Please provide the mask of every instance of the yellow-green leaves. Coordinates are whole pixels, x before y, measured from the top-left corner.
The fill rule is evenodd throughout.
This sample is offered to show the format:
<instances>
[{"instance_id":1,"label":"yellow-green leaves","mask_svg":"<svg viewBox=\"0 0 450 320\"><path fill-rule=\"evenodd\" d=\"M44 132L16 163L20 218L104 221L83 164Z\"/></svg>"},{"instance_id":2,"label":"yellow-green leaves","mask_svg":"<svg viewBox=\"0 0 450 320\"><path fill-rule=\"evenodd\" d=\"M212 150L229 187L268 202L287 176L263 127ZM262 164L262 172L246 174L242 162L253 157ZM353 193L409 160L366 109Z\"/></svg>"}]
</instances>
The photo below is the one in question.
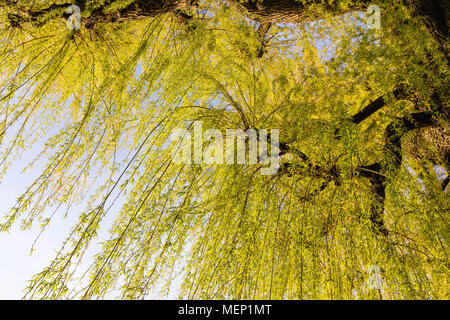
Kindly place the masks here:
<instances>
[{"instance_id":1,"label":"yellow-green leaves","mask_svg":"<svg viewBox=\"0 0 450 320\"><path fill-rule=\"evenodd\" d=\"M393 120L418 110L433 111L438 118L436 92L447 98L448 67L433 38L418 27L420 23L399 3L381 2L382 29L371 30L354 16L332 16L359 4L353 1L326 1L334 9L325 12L323 1L301 1L311 13L324 19L299 23L274 23L264 37L265 52L258 56L262 45L257 23L222 1L201 1L188 27L180 27L171 13L119 22L101 21L72 33L57 12L43 24L24 23L19 27L11 25L7 14L16 9L0 4L0 176L31 145L41 144L36 160L45 161L35 180L27 187L0 225L0 231L8 231L15 222L27 229L38 223L44 229L58 215L74 215L78 220L49 267L30 280L27 298L146 298L161 286L164 293L175 278L184 280L178 296L187 298L310 299L448 298L448 198L430 165L419 177L414 175L406 153L399 169L382 171L387 199L377 199L370 181L361 176L360 166L374 164L385 155L385 129ZM261 176L257 165L176 164L171 157L170 140L175 129L190 129L195 121L202 121L205 129L280 129L280 139L290 157L278 175ZM87 1L83 19L96 10L113 15L135 1ZM372 207L383 204L383 219L389 231L387 238L373 231ZM353 122L351 117L382 96L384 105L360 123ZM379 267L383 285L380 292L367 285L371 266ZM413 96L407 100L390 94L400 87L408 87ZM57 2L44 1L41 10ZM81 277L79 284L72 283L75 277Z\"/></svg>"}]
</instances>

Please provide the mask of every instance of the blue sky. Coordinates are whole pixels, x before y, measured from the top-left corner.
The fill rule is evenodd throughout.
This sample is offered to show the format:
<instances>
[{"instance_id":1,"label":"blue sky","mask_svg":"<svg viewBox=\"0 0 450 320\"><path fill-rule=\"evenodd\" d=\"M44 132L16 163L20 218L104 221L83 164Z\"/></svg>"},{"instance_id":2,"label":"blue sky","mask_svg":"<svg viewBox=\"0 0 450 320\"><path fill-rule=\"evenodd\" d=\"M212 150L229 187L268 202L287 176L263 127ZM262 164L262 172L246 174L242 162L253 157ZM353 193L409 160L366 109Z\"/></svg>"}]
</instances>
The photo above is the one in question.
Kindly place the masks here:
<instances>
[{"instance_id":1,"label":"blue sky","mask_svg":"<svg viewBox=\"0 0 450 320\"><path fill-rule=\"evenodd\" d=\"M65 212L60 210L36 243L34 252L30 255L30 250L41 230L38 225L30 230L22 231L16 223L9 233L0 233L0 299L21 299L24 295L24 290L29 280L36 274L49 265L50 261L54 258L62 243L77 221L78 215L83 206L79 205L73 209L66 219L62 217ZM41 143L23 154L22 159L14 163L0 184L0 216L4 216L15 203L17 197L23 193L26 189L41 172L39 164L24 173L23 170L28 164L40 151ZM175 281L168 296L159 296L157 291L149 297L157 298L176 298L180 281ZM90 252L94 253L100 247L93 242ZM88 266L87 261L91 260L88 253L87 260L82 264L82 268ZM100 237L104 239L107 235L105 227ZM117 212L120 206L112 209L112 213ZM44 213L51 214L52 209L50 208ZM108 220L113 221L114 214Z\"/></svg>"}]
</instances>

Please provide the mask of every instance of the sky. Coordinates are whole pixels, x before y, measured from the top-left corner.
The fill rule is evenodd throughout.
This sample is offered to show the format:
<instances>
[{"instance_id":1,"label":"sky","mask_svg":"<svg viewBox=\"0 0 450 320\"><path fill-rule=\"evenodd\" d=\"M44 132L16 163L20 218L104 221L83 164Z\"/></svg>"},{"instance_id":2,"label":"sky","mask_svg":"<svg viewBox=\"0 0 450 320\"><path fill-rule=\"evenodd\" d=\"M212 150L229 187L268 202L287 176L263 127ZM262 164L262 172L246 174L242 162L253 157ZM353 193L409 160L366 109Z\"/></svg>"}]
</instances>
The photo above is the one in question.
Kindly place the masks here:
<instances>
[{"instance_id":1,"label":"sky","mask_svg":"<svg viewBox=\"0 0 450 320\"><path fill-rule=\"evenodd\" d=\"M40 230L39 228L34 228L29 231L22 231L18 226L14 226L9 233L0 233L0 299L20 299L24 295L22 290L26 287L26 283L35 274L39 272L51 261L62 242L69 231L74 221L70 218L66 219L57 218L42 235L38 242L34 253L30 256L30 249ZM31 155L39 150L39 145L27 152L23 155L21 160L14 164L10 169L0 185L0 215L4 216L14 204L18 196L24 192L26 188L40 172L37 166L29 172L23 173L22 170L27 164L29 160L35 158Z\"/></svg>"}]
</instances>

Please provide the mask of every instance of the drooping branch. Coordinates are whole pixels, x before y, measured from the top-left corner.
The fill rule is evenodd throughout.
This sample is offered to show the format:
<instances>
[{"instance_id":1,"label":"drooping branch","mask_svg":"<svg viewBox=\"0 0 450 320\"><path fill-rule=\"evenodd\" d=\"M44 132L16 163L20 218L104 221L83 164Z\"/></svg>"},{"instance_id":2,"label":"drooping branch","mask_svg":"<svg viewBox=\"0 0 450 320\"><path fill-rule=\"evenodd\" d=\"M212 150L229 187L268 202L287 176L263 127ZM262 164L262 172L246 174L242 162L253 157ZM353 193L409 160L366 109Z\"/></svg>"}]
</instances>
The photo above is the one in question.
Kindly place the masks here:
<instances>
[{"instance_id":1,"label":"drooping branch","mask_svg":"<svg viewBox=\"0 0 450 320\"><path fill-rule=\"evenodd\" d=\"M373 0L366 0L352 1L345 6L341 7L339 2L325 1L319 0L315 1L285 0L226 0L226 2L238 10L241 14L247 18L262 23L296 23L323 19L325 15L336 16L364 9L373 4ZM405 0L404 5L410 9L412 17L421 18L432 36L438 41L441 50L446 56L448 61L450 61L448 46L448 14L450 7L449 1L443 0Z\"/></svg>"},{"instance_id":2,"label":"drooping branch","mask_svg":"<svg viewBox=\"0 0 450 320\"><path fill-rule=\"evenodd\" d=\"M166 14L173 14L181 23L186 24L194 17L186 12L189 8L196 5L197 1L193 0L165 0L161 1L153 0L136 0L127 6L112 13L105 13L102 9L97 9L86 19L85 23L87 28L97 23L104 23L119 22L144 19L157 17Z\"/></svg>"},{"instance_id":3,"label":"drooping branch","mask_svg":"<svg viewBox=\"0 0 450 320\"><path fill-rule=\"evenodd\" d=\"M384 173L388 168L394 172L398 170L401 164L403 156L401 148L401 138L408 132L412 130L436 125L431 112L418 112L405 117L399 118L391 122L385 129L385 151L381 161L370 165L359 166L356 170L360 176L368 179L371 185L373 193L375 197L371 207L370 220L375 230L386 237L389 233L384 223L383 217L385 198L386 178ZM332 174L331 170L327 171L320 167L316 167L312 166L307 156L302 153L297 153L306 164L301 166L295 166L289 163L285 163L281 168L281 172L290 176L293 172L304 173L306 170L319 178L324 178L325 182L312 194L317 194L326 188L332 180L339 185L339 174ZM398 100L410 98L411 96L404 87L399 87L391 93L383 95L370 103L356 114L349 118L349 121L355 124L359 124L388 104L391 94ZM442 185L445 191L449 179L447 178ZM288 146L284 146L282 149L286 153L290 151ZM338 173L339 171L335 166L333 172ZM336 135L339 139L339 131L337 130Z\"/></svg>"},{"instance_id":4,"label":"drooping branch","mask_svg":"<svg viewBox=\"0 0 450 320\"><path fill-rule=\"evenodd\" d=\"M215 83L217 89L226 99L240 115L245 130L249 129L250 128L250 124L241 105L236 101L234 99L228 92L224 86L214 77L210 75L206 74L201 74L205 77L211 80Z\"/></svg>"},{"instance_id":5,"label":"drooping branch","mask_svg":"<svg viewBox=\"0 0 450 320\"><path fill-rule=\"evenodd\" d=\"M295 156L303 162L295 164L288 162L282 163L278 172L279 175L293 176L294 174L312 176L323 181L319 187L309 194L301 198L302 200L307 201L311 200L314 196L318 195L321 191L325 190L333 180L336 186L341 185L340 175L340 171L335 163L329 166L321 166L312 162L306 154L296 149L296 148L280 142L280 155L282 158L290 154Z\"/></svg>"},{"instance_id":6,"label":"drooping branch","mask_svg":"<svg viewBox=\"0 0 450 320\"><path fill-rule=\"evenodd\" d=\"M384 210L385 198L386 178L384 174L382 174L382 166L379 162L371 165L365 166L359 166L356 170L360 176L368 179L371 185L373 194L374 194L375 198L372 202L370 212L369 220L371 221L373 229L386 237L389 233L385 225L383 217Z\"/></svg>"},{"instance_id":7,"label":"drooping branch","mask_svg":"<svg viewBox=\"0 0 450 320\"><path fill-rule=\"evenodd\" d=\"M412 130L431 126L435 125L435 120L431 112L418 112L394 120L385 128L385 150L380 161L370 165L363 165L355 168L360 177L367 178L370 182L375 199L372 203L370 216L369 218L375 230L386 237L389 233L385 225L383 218L386 194L386 171L396 172L400 167L402 161L401 138L408 132ZM290 153L296 155L302 160L302 164L295 164L288 162L282 164L279 173L289 176L296 174L310 175L324 180L321 186L310 195L313 196L324 190L332 180L336 185L340 185L340 173L339 168L335 165L326 168L313 163L304 153L292 148L287 144L281 143L280 150L282 155ZM382 104L378 101L376 107ZM375 106L370 110L376 110ZM363 119L362 115L359 119Z\"/></svg>"}]
</instances>

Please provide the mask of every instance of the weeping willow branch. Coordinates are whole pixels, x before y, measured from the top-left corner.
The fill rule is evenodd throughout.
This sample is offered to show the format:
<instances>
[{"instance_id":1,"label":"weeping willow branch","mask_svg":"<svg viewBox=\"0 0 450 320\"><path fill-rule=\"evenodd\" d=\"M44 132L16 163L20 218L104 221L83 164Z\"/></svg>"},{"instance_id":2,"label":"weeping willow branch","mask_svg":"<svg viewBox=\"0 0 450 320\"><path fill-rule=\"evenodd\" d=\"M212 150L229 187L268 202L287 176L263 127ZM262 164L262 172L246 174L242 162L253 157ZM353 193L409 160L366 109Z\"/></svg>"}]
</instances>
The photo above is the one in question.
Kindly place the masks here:
<instances>
[{"instance_id":1,"label":"weeping willow branch","mask_svg":"<svg viewBox=\"0 0 450 320\"><path fill-rule=\"evenodd\" d=\"M411 114L405 117L399 118L391 122L387 127L385 131L385 149L382 161L369 165L358 166L356 170L360 176L368 179L371 185L375 198L372 204L370 219L375 230L385 236L389 233L385 225L382 217L384 210L384 204L386 196L386 177L384 171L396 172L399 168L402 161L401 138L408 132L412 130L431 126L435 124L435 120L431 112L420 112ZM304 162L303 164L283 163L278 174L284 174L291 177L294 174L311 175L317 178L325 180L318 189L305 198L305 200L310 199L325 189L331 181L335 181L336 185L340 186L339 173L339 169L334 165L326 168L313 164L310 160L303 152L295 152ZM374 112L384 104L384 99L380 98L365 109L356 119L368 118L369 114ZM290 152L290 147L286 144L281 144L280 148L283 154Z\"/></svg>"}]
</instances>

